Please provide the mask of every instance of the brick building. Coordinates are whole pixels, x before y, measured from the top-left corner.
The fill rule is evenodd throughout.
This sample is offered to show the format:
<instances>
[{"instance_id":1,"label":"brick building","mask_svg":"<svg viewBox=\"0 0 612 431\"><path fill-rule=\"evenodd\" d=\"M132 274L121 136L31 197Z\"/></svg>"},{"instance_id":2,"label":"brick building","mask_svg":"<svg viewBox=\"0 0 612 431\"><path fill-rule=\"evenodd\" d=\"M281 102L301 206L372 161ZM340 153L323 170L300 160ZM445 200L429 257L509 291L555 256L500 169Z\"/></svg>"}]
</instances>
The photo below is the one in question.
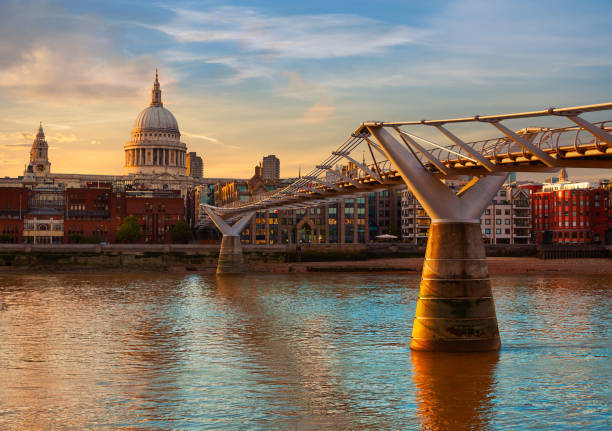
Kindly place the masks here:
<instances>
[{"instance_id":1,"label":"brick building","mask_svg":"<svg viewBox=\"0 0 612 431\"><path fill-rule=\"evenodd\" d=\"M132 215L136 216L141 227L143 236L141 242L154 243L167 243L171 241L170 230L177 222L185 220L185 202L179 190L120 190L107 183L93 182L85 187L73 188L65 188L61 185L47 184L31 187L0 187L0 242L17 243L46 244L107 242L111 243L116 241L116 234L125 217Z\"/></svg>"},{"instance_id":2,"label":"brick building","mask_svg":"<svg viewBox=\"0 0 612 431\"><path fill-rule=\"evenodd\" d=\"M602 187L595 187L588 183L574 183L565 182L553 184L545 184L540 192L535 192L532 197L532 205L533 223L536 243L545 244L603 244L610 229L610 219L606 205L607 191Z\"/></svg>"},{"instance_id":3,"label":"brick building","mask_svg":"<svg viewBox=\"0 0 612 431\"><path fill-rule=\"evenodd\" d=\"M28 210L29 189L21 187L0 187L0 242L9 243L23 243L23 238L22 234L23 230L23 216Z\"/></svg>"},{"instance_id":4,"label":"brick building","mask_svg":"<svg viewBox=\"0 0 612 431\"><path fill-rule=\"evenodd\" d=\"M174 225L180 221L184 221L184 214L185 212L184 201L180 194L180 191L174 190L163 191L159 190L149 191L128 191L124 192L122 197L123 205L121 209L121 219L131 215L135 216L138 220L141 230L143 236L140 242L149 243L171 243L170 230Z\"/></svg>"},{"instance_id":5,"label":"brick building","mask_svg":"<svg viewBox=\"0 0 612 431\"><path fill-rule=\"evenodd\" d=\"M66 206L64 227L66 243L91 242L115 242L115 236L119 224L116 215L117 206L114 200L113 187L108 183L103 184L95 183L87 187L66 189Z\"/></svg>"}]
</instances>

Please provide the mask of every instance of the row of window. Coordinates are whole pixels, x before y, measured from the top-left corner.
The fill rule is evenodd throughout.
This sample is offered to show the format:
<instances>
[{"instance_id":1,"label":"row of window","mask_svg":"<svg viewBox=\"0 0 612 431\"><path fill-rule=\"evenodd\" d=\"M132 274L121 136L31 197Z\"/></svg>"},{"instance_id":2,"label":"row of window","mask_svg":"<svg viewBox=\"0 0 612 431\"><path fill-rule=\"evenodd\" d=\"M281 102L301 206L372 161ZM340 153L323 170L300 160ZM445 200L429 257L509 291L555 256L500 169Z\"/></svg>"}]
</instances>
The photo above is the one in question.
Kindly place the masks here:
<instances>
[{"instance_id":1,"label":"row of window","mask_svg":"<svg viewBox=\"0 0 612 431\"><path fill-rule=\"evenodd\" d=\"M486 235L490 235L491 233L491 229L489 228L485 228L484 230ZM495 230L495 234L502 234L502 229L500 228L496 228ZM510 229L505 229L504 232L505 234L509 234L511 233Z\"/></svg>"}]
</instances>

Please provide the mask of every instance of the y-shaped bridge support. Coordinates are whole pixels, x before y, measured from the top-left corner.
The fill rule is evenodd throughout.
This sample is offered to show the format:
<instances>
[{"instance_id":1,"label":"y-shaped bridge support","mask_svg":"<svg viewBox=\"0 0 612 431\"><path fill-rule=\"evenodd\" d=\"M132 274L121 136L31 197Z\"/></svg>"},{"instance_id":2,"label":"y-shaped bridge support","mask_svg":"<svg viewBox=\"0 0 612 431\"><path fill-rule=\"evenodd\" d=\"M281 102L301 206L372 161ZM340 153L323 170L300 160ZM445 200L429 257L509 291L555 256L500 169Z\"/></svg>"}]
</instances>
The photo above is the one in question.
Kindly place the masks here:
<instances>
[{"instance_id":1,"label":"y-shaped bridge support","mask_svg":"<svg viewBox=\"0 0 612 431\"><path fill-rule=\"evenodd\" d=\"M222 240L218 259L217 274L240 274L244 272L242 249L240 239L240 234L252 218L254 212L250 212L241 216L239 220L232 226L231 226L223 219L208 208L204 207L207 213L213 222L222 233Z\"/></svg>"},{"instance_id":2,"label":"y-shaped bridge support","mask_svg":"<svg viewBox=\"0 0 612 431\"><path fill-rule=\"evenodd\" d=\"M472 181L458 196L431 173L422 166L409 150L382 127L367 127L390 159L400 172L405 182L432 219L429 234L411 343L411 349L430 351L473 351L496 350L501 347L494 304L480 225L480 216L506 178L507 174L499 175L492 174Z\"/></svg>"}]
</instances>

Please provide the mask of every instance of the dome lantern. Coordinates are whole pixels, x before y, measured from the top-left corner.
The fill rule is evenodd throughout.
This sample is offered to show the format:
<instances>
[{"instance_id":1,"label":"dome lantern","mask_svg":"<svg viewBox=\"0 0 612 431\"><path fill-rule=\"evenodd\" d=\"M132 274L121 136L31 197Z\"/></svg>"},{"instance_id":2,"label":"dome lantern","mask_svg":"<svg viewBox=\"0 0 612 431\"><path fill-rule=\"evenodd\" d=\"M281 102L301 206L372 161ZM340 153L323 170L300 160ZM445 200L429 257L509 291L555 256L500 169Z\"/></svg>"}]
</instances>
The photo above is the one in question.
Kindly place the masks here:
<instances>
[{"instance_id":1,"label":"dome lantern","mask_svg":"<svg viewBox=\"0 0 612 431\"><path fill-rule=\"evenodd\" d=\"M151 106L155 106L162 107L163 105L161 98L161 92L160 85L158 79L158 72L156 68L155 75L155 80L153 85L152 94L152 99L150 105Z\"/></svg>"}]
</instances>

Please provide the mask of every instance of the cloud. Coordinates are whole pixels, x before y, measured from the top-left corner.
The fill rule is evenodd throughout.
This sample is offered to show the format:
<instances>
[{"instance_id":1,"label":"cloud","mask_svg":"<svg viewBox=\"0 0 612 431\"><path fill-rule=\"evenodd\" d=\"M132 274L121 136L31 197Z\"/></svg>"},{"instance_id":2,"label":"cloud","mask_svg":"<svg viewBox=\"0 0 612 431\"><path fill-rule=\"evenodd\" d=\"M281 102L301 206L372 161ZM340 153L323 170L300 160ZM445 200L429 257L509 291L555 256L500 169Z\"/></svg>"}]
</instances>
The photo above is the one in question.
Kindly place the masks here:
<instances>
[{"instance_id":1,"label":"cloud","mask_svg":"<svg viewBox=\"0 0 612 431\"><path fill-rule=\"evenodd\" d=\"M320 59L379 54L386 48L414 43L423 36L423 31L402 25L394 25L352 14L331 14L276 16L260 13L254 8L226 6L206 11L200 11L182 8L171 8L175 17L168 23L154 26L146 25L163 32L184 43L211 43L228 42L237 44L242 51L295 59Z\"/></svg>"},{"instance_id":2,"label":"cloud","mask_svg":"<svg viewBox=\"0 0 612 431\"><path fill-rule=\"evenodd\" d=\"M304 113L303 117L298 121L308 124L315 124L322 123L332 118L335 114L336 110L333 104L333 100L331 97L327 97L324 99L319 101L307 109Z\"/></svg>"},{"instance_id":3,"label":"cloud","mask_svg":"<svg viewBox=\"0 0 612 431\"><path fill-rule=\"evenodd\" d=\"M206 136L205 135L188 133L189 132L182 132L182 135L192 138L200 139L209 141L210 142L216 143L218 142L217 139Z\"/></svg>"},{"instance_id":4,"label":"cloud","mask_svg":"<svg viewBox=\"0 0 612 431\"><path fill-rule=\"evenodd\" d=\"M150 77L157 62L152 55L126 56L102 19L89 16L77 16L45 2L32 2L28 4L6 1L0 7L0 88L4 88L17 97L38 101L44 100L59 105L85 102L134 99L144 89L145 77Z\"/></svg>"},{"instance_id":5,"label":"cloud","mask_svg":"<svg viewBox=\"0 0 612 431\"><path fill-rule=\"evenodd\" d=\"M66 135L65 135L61 133L56 133L55 135L51 136L47 136L46 138L48 142L67 143L77 142L77 138L74 134Z\"/></svg>"},{"instance_id":6,"label":"cloud","mask_svg":"<svg viewBox=\"0 0 612 431\"><path fill-rule=\"evenodd\" d=\"M219 145L228 148L235 149L239 149L240 147L235 145L223 143L216 139L205 135L199 134L195 134L183 131L181 134L187 137L198 139L205 140L215 145Z\"/></svg>"}]
</instances>

